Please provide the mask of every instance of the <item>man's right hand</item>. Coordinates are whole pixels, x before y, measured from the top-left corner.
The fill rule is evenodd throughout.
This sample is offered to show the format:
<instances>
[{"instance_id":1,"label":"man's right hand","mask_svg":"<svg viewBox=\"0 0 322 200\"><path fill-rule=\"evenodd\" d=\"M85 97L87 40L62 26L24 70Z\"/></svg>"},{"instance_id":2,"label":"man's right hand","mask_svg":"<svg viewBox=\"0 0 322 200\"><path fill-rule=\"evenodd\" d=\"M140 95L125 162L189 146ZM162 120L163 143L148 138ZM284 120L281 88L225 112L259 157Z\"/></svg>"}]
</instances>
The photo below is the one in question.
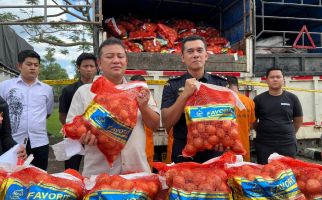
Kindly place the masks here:
<instances>
[{"instance_id":1,"label":"man's right hand","mask_svg":"<svg viewBox=\"0 0 322 200\"><path fill-rule=\"evenodd\" d=\"M85 145L95 145L97 144L97 140L95 136L96 135L91 134L91 133L89 130L88 132L82 135L79 140L80 142L81 143Z\"/></svg>"},{"instance_id":2,"label":"man's right hand","mask_svg":"<svg viewBox=\"0 0 322 200\"><path fill-rule=\"evenodd\" d=\"M184 90L181 95L183 95L183 97L187 98L191 96L195 91L197 88L196 84L197 80L194 78L189 78L191 79L187 79L185 82Z\"/></svg>"}]
</instances>

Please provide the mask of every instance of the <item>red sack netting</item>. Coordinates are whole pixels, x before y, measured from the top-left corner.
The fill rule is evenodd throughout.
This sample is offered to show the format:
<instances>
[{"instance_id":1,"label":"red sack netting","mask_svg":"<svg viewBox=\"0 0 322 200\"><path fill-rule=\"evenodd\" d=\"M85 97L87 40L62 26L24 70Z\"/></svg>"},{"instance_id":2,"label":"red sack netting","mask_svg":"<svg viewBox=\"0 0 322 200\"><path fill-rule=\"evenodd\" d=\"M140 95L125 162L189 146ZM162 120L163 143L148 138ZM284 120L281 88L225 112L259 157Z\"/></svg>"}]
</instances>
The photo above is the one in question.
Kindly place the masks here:
<instances>
[{"instance_id":1,"label":"red sack netting","mask_svg":"<svg viewBox=\"0 0 322 200\"><path fill-rule=\"evenodd\" d=\"M158 25L157 23L157 28L159 35L161 35L162 38L168 41L168 45L169 47L173 47L175 42L177 39L177 35L178 35L175 29L169 27L169 26L159 23Z\"/></svg>"},{"instance_id":2,"label":"red sack netting","mask_svg":"<svg viewBox=\"0 0 322 200\"><path fill-rule=\"evenodd\" d=\"M74 118L72 122L64 125L64 133L69 137L73 139L79 139L81 136L89 131L96 136L98 141L97 146L105 156L110 165L112 165L128 140L137 122L138 105L136 99L142 87L147 87L146 83L140 82L133 82L116 86L112 83L103 77L101 77L94 81L91 90L96 95L92 102L88 107L83 115L77 116Z\"/></svg>"},{"instance_id":3,"label":"red sack netting","mask_svg":"<svg viewBox=\"0 0 322 200\"><path fill-rule=\"evenodd\" d=\"M154 39L150 40L144 40L143 43L144 50L148 52L160 52L161 48L161 44L158 40Z\"/></svg>"},{"instance_id":4,"label":"red sack netting","mask_svg":"<svg viewBox=\"0 0 322 200\"><path fill-rule=\"evenodd\" d=\"M158 177L156 174L138 173L137 174L119 175L113 175L111 176L107 174L102 174L97 177L95 185L87 194L84 199L86 200L93 199L154 199L154 198L161 188L161 185Z\"/></svg>"},{"instance_id":5,"label":"red sack netting","mask_svg":"<svg viewBox=\"0 0 322 200\"><path fill-rule=\"evenodd\" d=\"M154 167L159 170L159 175L166 177L166 183L169 188L169 199L180 199L184 197L188 198L209 199L232 199L231 192L227 184L227 175L224 169L224 164L234 162L234 158L233 154L227 154L222 156L208 161L204 164L201 164L192 162L178 163L174 165L169 165L162 163L154 163Z\"/></svg>"},{"instance_id":6,"label":"red sack netting","mask_svg":"<svg viewBox=\"0 0 322 200\"><path fill-rule=\"evenodd\" d=\"M13 173L5 180L5 185L3 189L3 195L4 199L62 199L71 200L82 199L84 195L84 185L82 180L74 176L73 175L78 174L77 177L82 177L76 171L71 175L70 173L62 173L55 175L50 175L46 173L46 172L35 167L28 167Z\"/></svg>"},{"instance_id":7,"label":"red sack netting","mask_svg":"<svg viewBox=\"0 0 322 200\"><path fill-rule=\"evenodd\" d=\"M237 127L235 109L235 105L242 109L245 107L240 101L235 93L227 88L218 86L201 83L197 83L200 85L198 90L190 97L186 103L185 112L187 126L188 128L187 143L182 152L183 156L188 157L193 156L200 151L215 149L216 145L222 144L224 148L229 148L235 153L244 155L246 152L241 142Z\"/></svg>"},{"instance_id":8,"label":"red sack netting","mask_svg":"<svg viewBox=\"0 0 322 200\"><path fill-rule=\"evenodd\" d=\"M295 175L298 186L301 191L305 196L308 200L313 200L322 199L322 165L317 164L313 163L309 163L296 159L288 157L282 156L276 154L272 154L269 159L269 163L275 165L285 165L291 168Z\"/></svg>"},{"instance_id":9,"label":"red sack netting","mask_svg":"<svg viewBox=\"0 0 322 200\"><path fill-rule=\"evenodd\" d=\"M142 46L141 44L131 42L127 40L124 40L123 42L126 47L127 51L130 52L142 52L143 48L143 46L141 50L140 44Z\"/></svg>"},{"instance_id":10,"label":"red sack netting","mask_svg":"<svg viewBox=\"0 0 322 200\"><path fill-rule=\"evenodd\" d=\"M228 164L226 171L228 174L228 183L233 191L234 199L241 199L245 200L258 199L268 200L272 199L295 200L305 200L304 196L299 189L296 182L295 177L291 169L285 165L281 164L277 165L273 164L261 165L252 163L244 162L239 162L232 164Z\"/></svg>"},{"instance_id":11,"label":"red sack netting","mask_svg":"<svg viewBox=\"0 0 322 200\"><path fill-rule=\"evenodd\" d=\"M113 35L123 38L121 37L125 37L127 33L125 28L120 24L117 24L116 20L113 18L109 18L105 20L105 23L107 27L113 34Z\"/></svg>"}]
</instances>

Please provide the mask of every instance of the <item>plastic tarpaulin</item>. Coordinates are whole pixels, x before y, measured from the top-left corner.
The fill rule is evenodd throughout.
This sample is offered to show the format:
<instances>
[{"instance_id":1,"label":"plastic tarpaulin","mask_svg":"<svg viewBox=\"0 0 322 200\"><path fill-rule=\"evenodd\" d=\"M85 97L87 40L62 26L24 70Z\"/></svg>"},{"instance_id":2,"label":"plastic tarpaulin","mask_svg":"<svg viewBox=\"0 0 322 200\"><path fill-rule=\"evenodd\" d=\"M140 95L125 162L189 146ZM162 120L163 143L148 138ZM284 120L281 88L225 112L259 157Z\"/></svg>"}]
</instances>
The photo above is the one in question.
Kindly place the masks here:
<instances>
[{"instance_id":1,"label":"plastic tarpaulin","mask_svg":"<svg viewBox=\"0 0 322 200\"><path fill-rule=\"evenodd\" d=\"M18 72L16 65L18 60L17 59L17 55L20 51L28 49L33 49L33 47L29 44L22 38L15 33L15 31L8 26L4 25L0 25L0 63L11 70Z\"/></svg>"}]
</instances>

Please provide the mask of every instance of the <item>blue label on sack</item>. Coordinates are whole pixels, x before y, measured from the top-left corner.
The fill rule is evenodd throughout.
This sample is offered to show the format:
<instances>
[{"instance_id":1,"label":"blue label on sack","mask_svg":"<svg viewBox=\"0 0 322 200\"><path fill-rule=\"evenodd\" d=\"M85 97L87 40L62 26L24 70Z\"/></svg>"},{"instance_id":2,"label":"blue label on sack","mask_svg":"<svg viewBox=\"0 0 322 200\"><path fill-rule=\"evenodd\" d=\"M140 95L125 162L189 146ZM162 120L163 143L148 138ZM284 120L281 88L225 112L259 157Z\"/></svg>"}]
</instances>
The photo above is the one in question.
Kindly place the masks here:
<instances>
[{"instance_id":1,"label":"blue label on sack","mask_svg":"<svg viewBox=\"0 0 322 200\"><path fill-rule=\"evenodd\" d=\"M267 180L259 176L252 181L249 180L242 177L235 177L228 181L229 185L234 189L234 198L252 199L256 198L265 199L291 199L300 196L304 196L300 191L297 186L296 180L292 171L290 170L286 170L279 175L276 179L271 179Z\"/></svg>"},{"instance_id":2,"label":"blue label on sack","mask_svg":"<svg viewBox=\"0 0 322 200\"><path fill-rule=\"evenodd\" d=\"M235 108L235 107L229 104L221 104L219 105L215 105L195 106L188 106L185 108L187 116L190 122L191 121L196 121L215 120L232 120L236 119Z\"/></svg>"},{"instance_id":3,"label":"blue label on sack","mask_svg":"<svg viewBox=\"0 0 322 200\"><path fill-rule=\"evenodd\" d=\"M111 134L109 135L115 139L115 140L125 144L129 138L132 132L133 128L125 125L121 122L114 116L110 112L100 105L94 102L92 102L83 115L85 119L87 119L94 126L98 128L102 129Z\"/></svg>"},{"instance_id":4,"label":"blue label on sack","mask_svg":"<svg viewBox=\"0 0 322 200\"><path fill-rule=\"evenodd\" d=\"M36 185L31 185L28 192L27 197L28 200L72 200L76 200L77 198L77 196L75 194L75 193L68 189L64 188L65 189L55 187L55 186L44 184L38 184Z\"/></svg>"},{"instance_id":5,"label":"blue label on sack","mask_svg":"<svg viewBox=\"0 0 322 200\"><path fill-rule=\"evenodd\" d=\"M77 198L75 194L71 190L67 189L58 188L54 186L45 184L41 184L26 186L22 184L17 180L13 179L9 179L7 183L8 184L6 189L5 192L4 200L27 200L25 199L32 200L76 200Z\"/></svg>"},{"instance_id":6,"label":"blue label on sack","mask_svg":"<svg viewBox=\"0 0 322 200\"><path fill-rule=\"evenodd\" d=\"M169 196L169 200L231 200L232 198L231 194L220 192L213 193L195 192L186 192L182 190L174 188L171 188L171 191Z\"/></svg>"},{"instance_id":7,"label":"blue label on sack","mask_svg":"<svg viewBox=\"0 0 322 200\"><path fill-rule=\"evenodd\" d=\"M126 191L112 190L103 190L95 192L84 198L86 200L150 200L150 199L145 193L137 191L132 191L131 193Z\"/></svg>"},{"instance_id":8,"label":"blue label on sack","mask_svg":"<svg viewBox=\"0 0 322 200\"><path fill-rule=\"evenodd\" d=\"M9 178L4 181L6 181L3 193L4 193L4 195L3 199L6 200L25 200L28 192L27 187L21 183L21 182L17 180L12 178Z\"/></svg>"}]
</instances>

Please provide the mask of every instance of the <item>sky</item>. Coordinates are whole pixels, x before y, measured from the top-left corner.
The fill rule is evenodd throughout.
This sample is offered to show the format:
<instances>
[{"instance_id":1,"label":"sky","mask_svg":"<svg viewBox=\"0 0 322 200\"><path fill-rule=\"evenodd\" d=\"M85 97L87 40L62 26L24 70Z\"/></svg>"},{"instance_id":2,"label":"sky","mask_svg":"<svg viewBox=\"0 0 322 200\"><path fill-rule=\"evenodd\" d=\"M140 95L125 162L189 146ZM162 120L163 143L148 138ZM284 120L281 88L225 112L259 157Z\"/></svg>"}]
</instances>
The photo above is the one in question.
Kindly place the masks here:
<instances>
[{"instance_id":1,"label":"sky","mask_svg":"<svg viewBox=\"0 0 322 200\"><path fill-rule=\"evenodd\" d=\"M62 68L66 69L67 72L69 76L69 78L73 78L75 74L75 67L71 62L72 60L76 60L77 57L80 53L77 47L68 47L69 53L70 54L65 55L61 53L60 52L59 50L64 48L58 47L54 47L56 48L56 52L54 56L59 64L60 64ZM27 33L25 33L22 27L18 25L11 25L10 27L14 29L18 35L26 40L34 49L42 58L46 53L45 49L50 45L43 43L31 43L26 39L29 37ZM0 0L0 5L3 6L8 5L13 6L17 5L21 6L22 5L26 5L24 0ZM17 15L22 18L26 18L26 15L18 9L10 8L0 8L0 14L4 11L11 12ZM58 8L49 8L47 12L48 12L48 15L53 14L55 14L62 11ZM43 15L44 11L44 9L40 8L34 8L33 11L35 12L35 16L39 15ZM72 18L71 17L67 15L63 15L61 16L54 18L56 19L51 18L51 20L68 19ZM39 5L43 5L44 0L39 0ZM50 1L52 0L46 0L49 5L54 3ZM55 46L50 46L53 47Z\"/></svg>"}]
</instances>

